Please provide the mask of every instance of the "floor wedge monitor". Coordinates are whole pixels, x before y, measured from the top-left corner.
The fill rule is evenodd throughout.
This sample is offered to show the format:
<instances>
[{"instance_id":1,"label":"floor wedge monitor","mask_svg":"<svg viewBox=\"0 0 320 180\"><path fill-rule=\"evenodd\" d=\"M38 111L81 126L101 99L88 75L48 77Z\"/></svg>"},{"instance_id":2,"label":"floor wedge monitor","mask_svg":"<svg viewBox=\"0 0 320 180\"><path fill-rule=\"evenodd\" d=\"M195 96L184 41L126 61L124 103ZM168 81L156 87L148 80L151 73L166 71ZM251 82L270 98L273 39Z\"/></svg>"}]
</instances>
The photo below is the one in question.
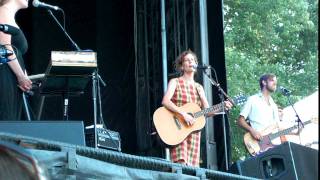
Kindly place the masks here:
<instances>
[{"instance_id":1,"label":"floor wedge monitor","mask_svg":"<svg viewBox=\"0 0 320 180\"><path fill-rule=\"evenodd\" d=\"M6 132L15 134L22 135L50 140L58 141L78 145L85 146L84 130L84 126L82 121L0 121L0 132Z\"/></svg>"},{"instance_id":2,"label":"floor wedge monitor","mask_svg":"<svg viewBox=\"0 0 320 180\"><path fill-rule=\"evenodd\" d=\"M271 149L254 157L251 157L243 161L238 161L231 166L230 171L233 173L246 176L259 178L264 179L306 180L318 179L318 150L317 150L297 144L289 142L286 142Z\"/></svg>"}]
</instances>

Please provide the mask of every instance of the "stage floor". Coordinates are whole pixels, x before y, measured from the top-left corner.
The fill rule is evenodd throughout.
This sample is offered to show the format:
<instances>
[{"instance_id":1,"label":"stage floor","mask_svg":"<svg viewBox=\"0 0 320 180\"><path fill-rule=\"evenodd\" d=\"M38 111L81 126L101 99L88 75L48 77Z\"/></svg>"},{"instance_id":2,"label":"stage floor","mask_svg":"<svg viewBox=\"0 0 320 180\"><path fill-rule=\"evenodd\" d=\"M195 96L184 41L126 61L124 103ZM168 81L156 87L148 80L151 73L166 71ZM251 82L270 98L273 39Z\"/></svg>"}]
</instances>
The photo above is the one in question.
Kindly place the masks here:
<instances>
[{"instance_id":1,"label":"stage floor","mask_svg":"<svg viewBox=\"0 0 320 180\"><path fill-rule=\"evenodd\" d=\"M48 176L52 179L135 179L216 179L256 179L250 177L242 176L224 172L201 168L197 168L169 162L164 159L132 155L110 150L102 149L98 149L55 141L48 140L9 133L0 132L0 142L10 144L24 150L36 160L43 169L48 172Z\"/></svg>"}]
</instances>

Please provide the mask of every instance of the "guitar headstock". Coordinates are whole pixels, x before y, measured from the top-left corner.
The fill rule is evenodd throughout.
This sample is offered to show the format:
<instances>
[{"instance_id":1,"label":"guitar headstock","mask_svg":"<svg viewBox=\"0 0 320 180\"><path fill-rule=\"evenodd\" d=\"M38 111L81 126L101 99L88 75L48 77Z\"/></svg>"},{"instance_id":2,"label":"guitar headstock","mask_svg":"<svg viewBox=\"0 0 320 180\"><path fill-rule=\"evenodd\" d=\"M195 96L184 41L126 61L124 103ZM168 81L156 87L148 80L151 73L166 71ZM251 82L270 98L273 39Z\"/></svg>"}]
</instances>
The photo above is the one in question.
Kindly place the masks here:
<instances>
[{"instance_id":1,"label":"guitar headstock","mask_svg":"<svg viewBox=\"0 0 320 180\"><path fill-rule=\"evenodd\" d=\"M318 124L318 117L314 117L316 116L313 117L310 119L312 123L317 124Z\"/></svg>"},{"instance_id":2,"label":"guitar headstock","mask_svg":"<svg viewBox=\"0 0 320 180\"><path fill-rule=\"evenodd\" d=\"M247 100L247 96L240 94L238 95L233 97L232 100L235 105L240 105L244 104Z\"/></svg>"}]
</instances>

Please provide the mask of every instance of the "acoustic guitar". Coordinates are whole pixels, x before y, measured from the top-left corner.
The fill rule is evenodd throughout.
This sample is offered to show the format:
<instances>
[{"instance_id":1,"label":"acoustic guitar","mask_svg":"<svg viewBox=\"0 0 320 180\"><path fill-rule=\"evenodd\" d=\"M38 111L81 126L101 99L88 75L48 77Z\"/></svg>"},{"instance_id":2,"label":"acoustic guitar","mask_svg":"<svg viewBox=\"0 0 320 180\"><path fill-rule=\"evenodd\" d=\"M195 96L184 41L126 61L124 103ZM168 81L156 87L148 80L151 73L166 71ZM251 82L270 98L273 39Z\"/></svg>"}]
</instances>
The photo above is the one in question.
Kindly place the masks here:
<instances>
[{"instance_id":1,"label":"acoustic guitar","mask_svg":"<svg viewBox=\"0 0 320 180\"><path fill-rule=\"evenodd\" d=\"M262 131L261 130L262 138L262 139L258 141L254 137L253 138L249 132L247 132L244 136L244 143L246 148L251 155L254 156L266 151L271 148L275 146L273 142L272 141L280 137L281 136L286 135L293 131L293 130L298 129L298 125L295 125L289 128L279 131L277 131L277 128L279 128L275 125L273 125L266 128ZM318 119L316 118L311 118L313 119L307 121L303 123L303 127L304 126L311 123L318 123ZM273 133L276 129L277 132Z\"/></svg>"},{"instance_id":2,"label":"acoustic guitar","mask_svg":"<svg viewBox=\"0 0 320 180\"><path fill-rule=\"evenodd\" d=\"M220 103L211 107L202 110L197 104L193 103L188 103L178 108L181 109L180 110L189 114L194 117L195 121L191 126L187 125L187 124L182 116L169 110L165 107L161 107L156 110L153 115L153 122L161 140L168 145L176 145L180 143L192 132L201 130L205 125L206 122L205 115L211 112L220 113L223 109L225 103ZM247 97L240 95L232 99L233 103L236 105L246 102Z\"/></svg>"}]
</instances>

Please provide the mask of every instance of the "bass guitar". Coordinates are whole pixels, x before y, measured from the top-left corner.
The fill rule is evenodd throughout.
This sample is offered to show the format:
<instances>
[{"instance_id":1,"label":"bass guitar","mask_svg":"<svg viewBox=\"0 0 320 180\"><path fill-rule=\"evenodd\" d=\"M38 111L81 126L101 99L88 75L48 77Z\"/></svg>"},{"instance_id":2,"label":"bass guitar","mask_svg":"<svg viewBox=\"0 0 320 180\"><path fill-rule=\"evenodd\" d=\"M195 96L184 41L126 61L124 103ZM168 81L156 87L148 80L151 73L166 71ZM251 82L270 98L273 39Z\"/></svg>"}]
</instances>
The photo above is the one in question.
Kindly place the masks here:
<instances>
[{"instance_id":1,"label":"bass guitar","mask_svg":"<svg viewBox=\"0 0 320 180\"><path fill-rule=\"evenodd\" d=\"M275 146L272 142L272 141L281 136L286 135L293 131L294 130L299 128L297 127L299 126L295 125L289 128L273 133L271 133L277 129L277 125L273 125L266 128L261 132L262 136L262 139L258 141L254 137L253 138L249 132L247 132L244 136L244 143L246 148L251 155L254 156L266 151L271 148ZM304 126L311 123L318 123L318 121L316 118L312 118L312 119L307 121L303 123L303 127Z\"/></svg>"}]
</instances>

